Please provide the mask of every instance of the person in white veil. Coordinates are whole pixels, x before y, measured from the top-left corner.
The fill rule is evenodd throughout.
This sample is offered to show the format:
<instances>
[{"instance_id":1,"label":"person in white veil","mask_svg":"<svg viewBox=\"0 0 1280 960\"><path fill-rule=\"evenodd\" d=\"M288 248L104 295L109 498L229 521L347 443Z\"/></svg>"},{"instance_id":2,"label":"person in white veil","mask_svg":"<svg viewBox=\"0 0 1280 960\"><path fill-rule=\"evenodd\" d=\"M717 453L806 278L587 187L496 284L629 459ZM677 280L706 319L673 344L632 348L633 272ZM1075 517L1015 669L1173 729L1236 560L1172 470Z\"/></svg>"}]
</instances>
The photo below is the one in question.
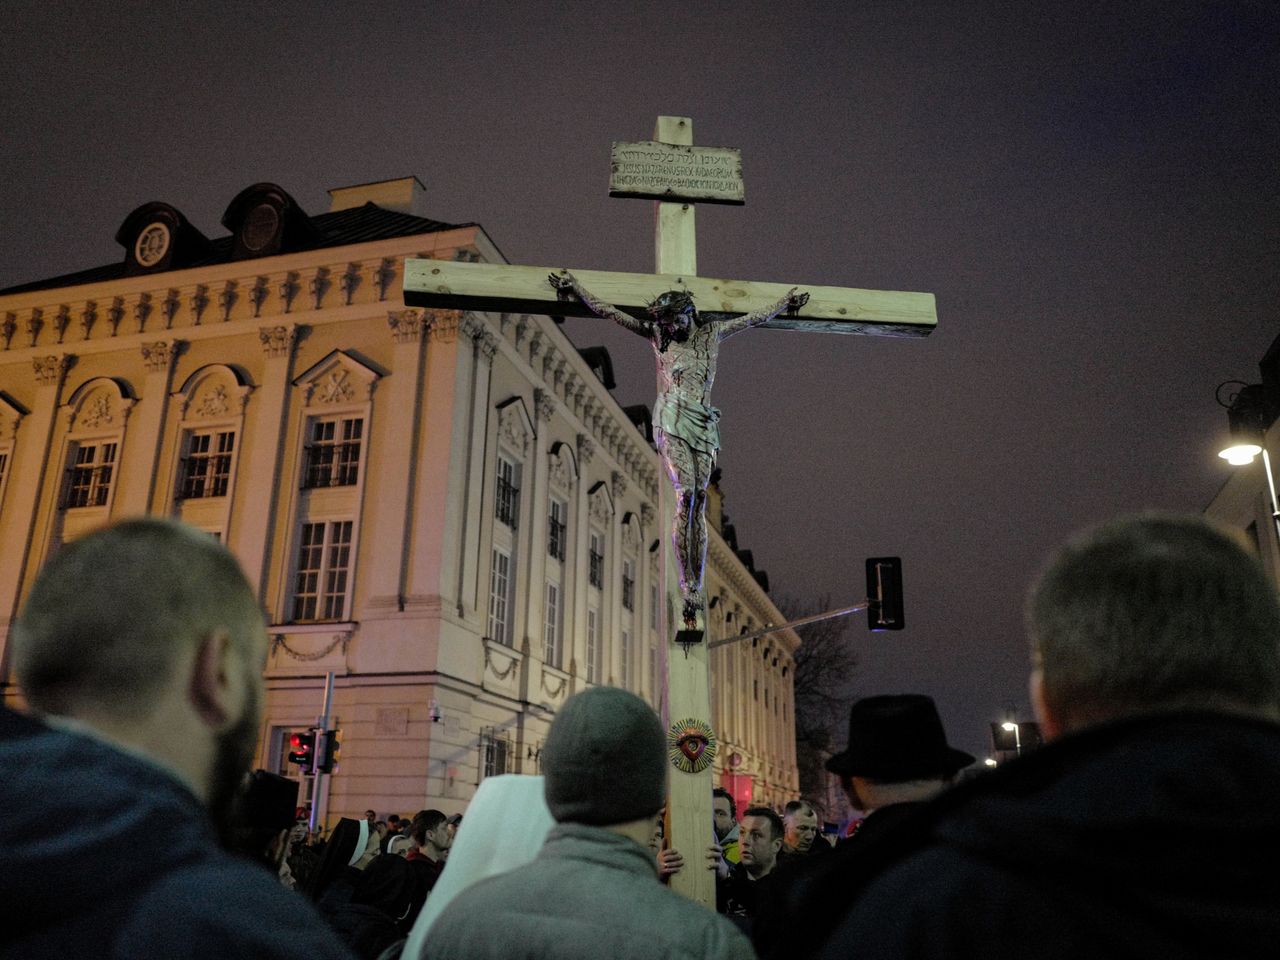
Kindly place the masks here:
<instances>
[{"instance_id":1,"label":"person in white veil","mask_svg":"<svg viewBox=\"0 0 1280 960\"><path fill-rule=\"evenodd\" d=\"M503 775L485 778L467 809L444 869L411 931L401 956L405 960L422 960L422 948L428 933L437 918L456 896L476 882L511 870L532 861L538 853L554 823L544 797L544 778L540 776Z\"/></svg>"}]
</instances>

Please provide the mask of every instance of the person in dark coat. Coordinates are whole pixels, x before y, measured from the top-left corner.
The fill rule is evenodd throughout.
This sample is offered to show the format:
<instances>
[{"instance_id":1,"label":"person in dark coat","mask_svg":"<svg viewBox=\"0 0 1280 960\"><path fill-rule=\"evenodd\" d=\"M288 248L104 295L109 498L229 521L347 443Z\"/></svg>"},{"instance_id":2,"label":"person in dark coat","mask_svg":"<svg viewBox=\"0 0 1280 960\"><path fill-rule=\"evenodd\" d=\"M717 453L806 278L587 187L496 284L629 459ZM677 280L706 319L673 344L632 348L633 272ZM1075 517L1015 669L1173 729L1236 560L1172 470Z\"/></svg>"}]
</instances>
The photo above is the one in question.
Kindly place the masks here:
<instances>
[{"instance_id":1,"label":"person in dark coat","mask_svg":"<svg viewBox=\"0 0 1280 960\"><path fill-rule=\"evenodd\" d=\"M790 857L782 862L775 881L776 897L762 906L753 929L753 942L760 956L786 958L810 956L827 936L849 902L850 877L863 871L862 860L871 850L877 850L930 799L944 793L959 770L975 761L972 755L950 746L933 699L917 693L867 697L854 703L850 710L847 747L827 760L827 769L839 776L853 806L867 813L858 831L826 856Z\"/></svg>"},{"instance_id":2,"label":"person in dark coat","mask_svg":"<svg viewBox=\"0 0 1280 960\"><path fill-rule=\"evenodd\" d=\"M62 545L38 576L14 625L9 651L14 673L34 717L0 707L0 880L0 959L163 957L342 960L351 956L302 897L284 888L268 870L224 851L218 837L252 757L260 725L267 638L257 600L232 555L207 534L170 520L131 519Z\"/></svg>"},{"instance_id":3,"label":"person in dark coat","mask_svg":"<svg viewBox=\"0 0 1280 960\"><path fill-rule=\"evenodd\" d=\"M375 960L390 946L405 939L416 918L415 906L420 909L419 885L412 866L402 857L392 854L382 854L375 857L363 871L354 886L349 900L336 908L327 919L343 941L363 960Z\"/></svg>"},{"instance_id":4,"label":"person in dark coat","mask_svg":"<svg viewBox=\"0 0 1280 960\"><path fill-rule=\"evenodd\" d=\"M958 789L919 811L847 881L851 902L819 956L878 958L1154 958L1273 958L1280 937L1280 681L1280 602L1260 565L1231 538L1198 519L1152 515L1107 524L1066 545L1039 580L1027 606L1032 645L1031 698L1048 745Z\"/></svg>"}]
</instances>

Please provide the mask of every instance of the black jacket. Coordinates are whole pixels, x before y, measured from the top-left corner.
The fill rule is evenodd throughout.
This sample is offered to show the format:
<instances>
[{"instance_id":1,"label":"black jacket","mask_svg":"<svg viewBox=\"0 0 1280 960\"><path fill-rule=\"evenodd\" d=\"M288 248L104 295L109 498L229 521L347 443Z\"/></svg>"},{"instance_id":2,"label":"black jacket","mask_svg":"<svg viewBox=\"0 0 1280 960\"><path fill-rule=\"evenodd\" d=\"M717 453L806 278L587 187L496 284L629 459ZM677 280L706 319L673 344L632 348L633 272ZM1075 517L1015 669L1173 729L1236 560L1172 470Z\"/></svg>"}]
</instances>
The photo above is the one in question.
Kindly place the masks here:
<instances>
[{"instance_id":1,"label":"black jacket","mask_svg":"<svg viewBox=\"0 0 1280 960\"><path fill-rule=\"evenodd\" d=\"M857 956L861 960L929 958L1160 958L1274 958L1280 942L1280 724L1211 714L1177 714L1124 721L1064 738L925 805L893 838L829 881L850 903L820 957Z\"/></svg>"},{"instance_id":2,"label":"black jacket","mask_svg":"<svg viewBox=\"0 0 1280 960\"><path fill-rule=\"evenodd\" d=\"M218 846L211 823L192 792L159 767L84 735L64 732L0 706L0 914L0 959L11 960L82 958L296 958L300 960L349 960L350 956L303 898L283 888L265 869L227 854Z\"/></svg>"}]
</instances>

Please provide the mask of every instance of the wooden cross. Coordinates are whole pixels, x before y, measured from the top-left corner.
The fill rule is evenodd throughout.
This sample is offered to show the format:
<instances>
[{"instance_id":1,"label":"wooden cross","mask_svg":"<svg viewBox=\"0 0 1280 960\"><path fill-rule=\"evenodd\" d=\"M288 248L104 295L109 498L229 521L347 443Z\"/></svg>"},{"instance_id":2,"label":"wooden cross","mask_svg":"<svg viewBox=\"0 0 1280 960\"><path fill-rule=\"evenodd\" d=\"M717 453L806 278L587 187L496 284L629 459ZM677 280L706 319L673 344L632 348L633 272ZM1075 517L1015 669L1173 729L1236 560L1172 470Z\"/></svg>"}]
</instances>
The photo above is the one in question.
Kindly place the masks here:
<instances>
[{"instance_id":1,"label":"wooden cross","mask_svg":"<svg viewBox=\"0 0 1280 960\"><path fill-rule=\"evenodd\" d=\"M741 203L741 183L730 183L734 174L723 157L736 152L709 147L706 171L649 184L638 190L630 183L613 191L618 196L663 196L655 205L655 275L572 270L585 289L629 314L643 318L648 302L668 290L688 290L700 311L744 315L774 304L794 286L810 295L805 306L763 324L771 328L817 332L914 337L928 335L937 323L933 294L700 278L697 274L693 201ZM594 316L581 301L559 299L547 276L558 268L482 264L418 259L405 262L404 302L412 306L553 315ZM714 874L703 868L702 852L712 838L712 767L695 774L671 771L669 813L671 845L685 855L686 867L672 878L673 888L714 909ZM667 602L660 605L660 631L666 638L666 690L664 720L694 718L710 724L707 643L681 649L675 646L681 601L671 537L663 535ZM620 145L647 148L655 161L670 153L673 163L697 164L678 155L694 151L690 118L658 117L654 144ZM664 481L660 515L664 531L670 530L674 516L673 499ZM615 145L615 175L619 152Z\"/></svg>"}]
</instances>

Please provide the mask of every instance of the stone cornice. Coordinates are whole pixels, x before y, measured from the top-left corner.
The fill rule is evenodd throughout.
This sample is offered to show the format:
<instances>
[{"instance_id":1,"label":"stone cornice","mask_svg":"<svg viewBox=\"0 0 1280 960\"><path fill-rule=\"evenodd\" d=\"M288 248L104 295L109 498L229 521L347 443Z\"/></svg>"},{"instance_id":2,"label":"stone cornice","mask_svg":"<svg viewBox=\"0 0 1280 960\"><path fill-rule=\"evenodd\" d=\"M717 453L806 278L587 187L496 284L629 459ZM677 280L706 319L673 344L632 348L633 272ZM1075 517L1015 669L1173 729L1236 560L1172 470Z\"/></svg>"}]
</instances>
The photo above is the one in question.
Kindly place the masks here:
<instances>
[{"instance_id":1,"label":"stone cornice","mask_svg":"<svg viewBox=\"0 0 1280 960\"><path fill-rule=\"evenodd\" d=\"M713 572L728 583L740 601L756 619L761 627L768 623L784 623L786 619L769 598L767 594L714 528L708 526L708 572ZM787 630L773 636L783 638L790 653L798 648L801 642L794 630Z\"/></svg>"}]
</instances>

